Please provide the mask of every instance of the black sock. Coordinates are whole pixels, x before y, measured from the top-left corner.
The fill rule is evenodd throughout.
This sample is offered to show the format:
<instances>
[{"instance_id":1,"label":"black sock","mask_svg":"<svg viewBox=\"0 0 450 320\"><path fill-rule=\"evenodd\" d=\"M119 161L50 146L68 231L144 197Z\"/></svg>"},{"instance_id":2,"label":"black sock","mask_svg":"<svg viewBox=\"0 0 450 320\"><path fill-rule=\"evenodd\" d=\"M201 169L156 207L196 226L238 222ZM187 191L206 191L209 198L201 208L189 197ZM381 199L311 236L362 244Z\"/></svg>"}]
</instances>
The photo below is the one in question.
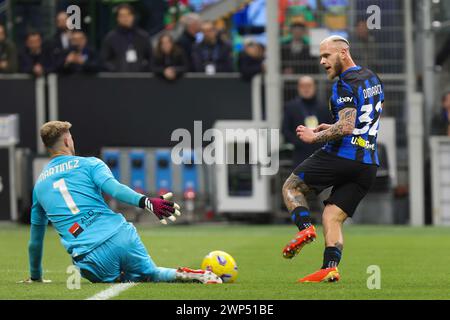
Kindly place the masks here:
<instances>
[{"instance_id":1,"label":"black sock","mask_svg":"<svg viewBox=\"0 0 450 320\"><path fill-rule=\"evenodd\" d=\"M312 225L309 209L305 207L299 206L294 209L291 213L291 217L292 221L296 224L300 231L301 230L305 229Z\"/></svg>"},{"instance_id":2,"label":"black sock","mask_svg":"<svg viewBox=\"0 0 450 320\"><path fill-rule=\"evenodd\" d=\"M322 269L334 267L337 267L340 261L342 254L341 250L339 248L335 247L326 247L324 252L324 256Z\"/></svg>"}]
</instances>

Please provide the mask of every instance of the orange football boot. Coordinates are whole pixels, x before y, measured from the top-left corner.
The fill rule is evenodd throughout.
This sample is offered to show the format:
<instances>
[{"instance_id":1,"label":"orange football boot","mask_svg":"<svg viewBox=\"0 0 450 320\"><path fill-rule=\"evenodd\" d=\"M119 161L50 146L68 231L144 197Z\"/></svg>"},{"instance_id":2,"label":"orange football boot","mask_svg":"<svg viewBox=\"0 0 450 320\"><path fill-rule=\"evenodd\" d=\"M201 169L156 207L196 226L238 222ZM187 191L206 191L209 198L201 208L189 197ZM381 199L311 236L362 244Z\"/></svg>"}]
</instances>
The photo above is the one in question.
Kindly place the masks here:
<instances>
[{"instance_id":1,"label":"orange football boot","mask_svg":"<svg viewBox=\"0 0 450 320\"><path fill-rule=\"evenodd\" d=\"M298 232L296 235L294 239L293 239L284 247L283 252L283 257L287 259L291 259L297 255L303 247L304 245L309 243L315 240L316 236L316 232L315 227L311 225L311 226Z\"/></svg>"},{"instance_id":2,"label":"orange football boot","mask_svg":"<svg viewBox=\"0 0 450 320\"><path fill-rule=\"evenodd\" d=\"M312 274L309 275L297 281L303 283L308 282L316 283L321 282L335 282L339 281L340 277L339 271L338 271L337 267L333 267L331 268L321 269Z\"/></svg>"}]
</instances>

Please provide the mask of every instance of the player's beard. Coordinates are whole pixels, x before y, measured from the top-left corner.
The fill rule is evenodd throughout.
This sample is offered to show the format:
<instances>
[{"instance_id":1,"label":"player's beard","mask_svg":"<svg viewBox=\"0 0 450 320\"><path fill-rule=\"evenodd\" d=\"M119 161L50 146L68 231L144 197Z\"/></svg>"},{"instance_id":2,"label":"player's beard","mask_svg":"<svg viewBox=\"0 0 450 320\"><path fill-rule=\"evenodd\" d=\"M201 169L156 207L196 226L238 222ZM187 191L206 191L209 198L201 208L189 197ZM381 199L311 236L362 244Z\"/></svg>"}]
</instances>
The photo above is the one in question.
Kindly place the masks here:
<instances>
[{"instance_id":1,"label":"player's beard","mask_svg":"<svg viewBox=\"0 0 450 320\"><path fill-rule=\"evenodd\" d=\"M328 78L330 79L328 80L332 80L336 77L342 73L343 68L342 63L339 56L337 59L335 63L332 68L333 72L329 74Z\"/></svg>"}]
</instances>

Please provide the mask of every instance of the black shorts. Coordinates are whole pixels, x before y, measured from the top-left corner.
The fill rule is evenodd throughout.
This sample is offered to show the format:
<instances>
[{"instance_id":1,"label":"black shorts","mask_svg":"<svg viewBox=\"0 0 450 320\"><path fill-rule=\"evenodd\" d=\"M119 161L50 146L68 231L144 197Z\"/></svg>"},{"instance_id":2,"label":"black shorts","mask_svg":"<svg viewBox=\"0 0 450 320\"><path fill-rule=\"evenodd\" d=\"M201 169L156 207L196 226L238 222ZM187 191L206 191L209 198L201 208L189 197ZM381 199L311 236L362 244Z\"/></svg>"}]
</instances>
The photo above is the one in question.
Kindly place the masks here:
<instances>
[{"instance_id":1,"label":"black shorts","mask_svg":"<svg viewBox=\"0 0 450 320\"><path fill-rule=\"evenodd\" d=\"M377 166L366 164L336 156L320 149L304 161L295 169L293 173L298 176L307 184L309 188L318 194L328 187L333 187L329 198L323 202L325 205L330 204L334 204L344 211L348 216L352 217L358 205L368 192L372 186L376 178Z\"/></svg>"}]
</instances>

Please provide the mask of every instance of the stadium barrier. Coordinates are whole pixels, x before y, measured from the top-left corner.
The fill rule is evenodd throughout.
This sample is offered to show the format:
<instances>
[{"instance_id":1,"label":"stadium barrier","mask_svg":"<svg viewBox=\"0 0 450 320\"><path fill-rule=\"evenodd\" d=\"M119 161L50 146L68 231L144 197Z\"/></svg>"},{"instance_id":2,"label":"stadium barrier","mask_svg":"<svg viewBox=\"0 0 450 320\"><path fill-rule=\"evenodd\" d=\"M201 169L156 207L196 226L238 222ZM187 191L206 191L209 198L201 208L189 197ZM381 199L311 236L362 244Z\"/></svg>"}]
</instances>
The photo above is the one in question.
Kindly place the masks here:
<instances>
[{"instance_id":1,"label":"stadium barrier","mask_svg":"<svg viewBox=\"0 0 450 320\"><path fill-rule=\"evenodd\" d=\"M232 120L251 120L255 112L255 106L252 102L252 83L241 81L239 74L219 74L212 77L198 74L188 74L177 82L170 84L149 74L118 74L102 73L97 76L85 77L80 76L60 77L52 74L49 78L49 120L60 119L72 122L78 150L83 154L99 154L100 148L109 146L118 147L169 147L175 145L171 140L171 134L175 129L184 128L193 133L194 120L202 120L202 130L211 129L216 119Z\"/></svg>"},{"instance_id":2,"label":"stadium barrier","mask_svg":"<svg viewBox=\"0 0 450 320\"><path fill-rule=\"evenodd\" d=\"M16 113L11 115L6 115L0 116L0 220L11 220L16 221L18 218L17 202L15 173L16 169L15 162L15 148L19 140L18 128L19 117Z\"/></svg>"},{"instance_id":3,"label":"stadium barrier","mask_svg":"<svg viewBox=\"0 0 450 320\"><path fill-rule=\"evenodd\" d=\"M40 78L36 79L31 76L22 74L11 74L9 75L0 75L0 95L1 99L0 114L17 114L19 117L19 131L20 141L18 145L19 148L28 148L34 152L45 152L44 147L40 140L39 133L39 129L46 119L45 104L45 78Z\"/></svg>"},{"instance_id":4,"label":"stadium barrier","mask_svg":"<svg viewBox=\"0 0 450 320\"><path fill-rule=\"evenodd\" d=\"M0 95L1 99L0 114L16 114L18 117L18 143L12 152L2 148L2 161L0 161L3 179L3 188L4 196L7 192L13 195L14 201L0 200L0 207L12 207L13 210L2 210L3 214L0 219L10 219L17 220L22 218L22 213L28 210L31 205L31 193L32 189L31 176L31 166L30 162L33 154L39 153L43 153L45 149L39 137L39 129L46 120L45 91L45 78L40 78L36 79L32 76L21 74L5 74L0 76ZM8 185L15 186L11 189ZM16 205L17 210L13 209Z\"/></svg>"},{"instance_id":5,"label":"stadium barrier","mask_svg":"<svg viewBox=\"0 0 450 320\"><path fill-rule=\"evenodd\" d=\"M431 165L431 178L432 196L433 218L433 225L450 225L450 137L430 137Z\"/></svg>"}]
</instances>

